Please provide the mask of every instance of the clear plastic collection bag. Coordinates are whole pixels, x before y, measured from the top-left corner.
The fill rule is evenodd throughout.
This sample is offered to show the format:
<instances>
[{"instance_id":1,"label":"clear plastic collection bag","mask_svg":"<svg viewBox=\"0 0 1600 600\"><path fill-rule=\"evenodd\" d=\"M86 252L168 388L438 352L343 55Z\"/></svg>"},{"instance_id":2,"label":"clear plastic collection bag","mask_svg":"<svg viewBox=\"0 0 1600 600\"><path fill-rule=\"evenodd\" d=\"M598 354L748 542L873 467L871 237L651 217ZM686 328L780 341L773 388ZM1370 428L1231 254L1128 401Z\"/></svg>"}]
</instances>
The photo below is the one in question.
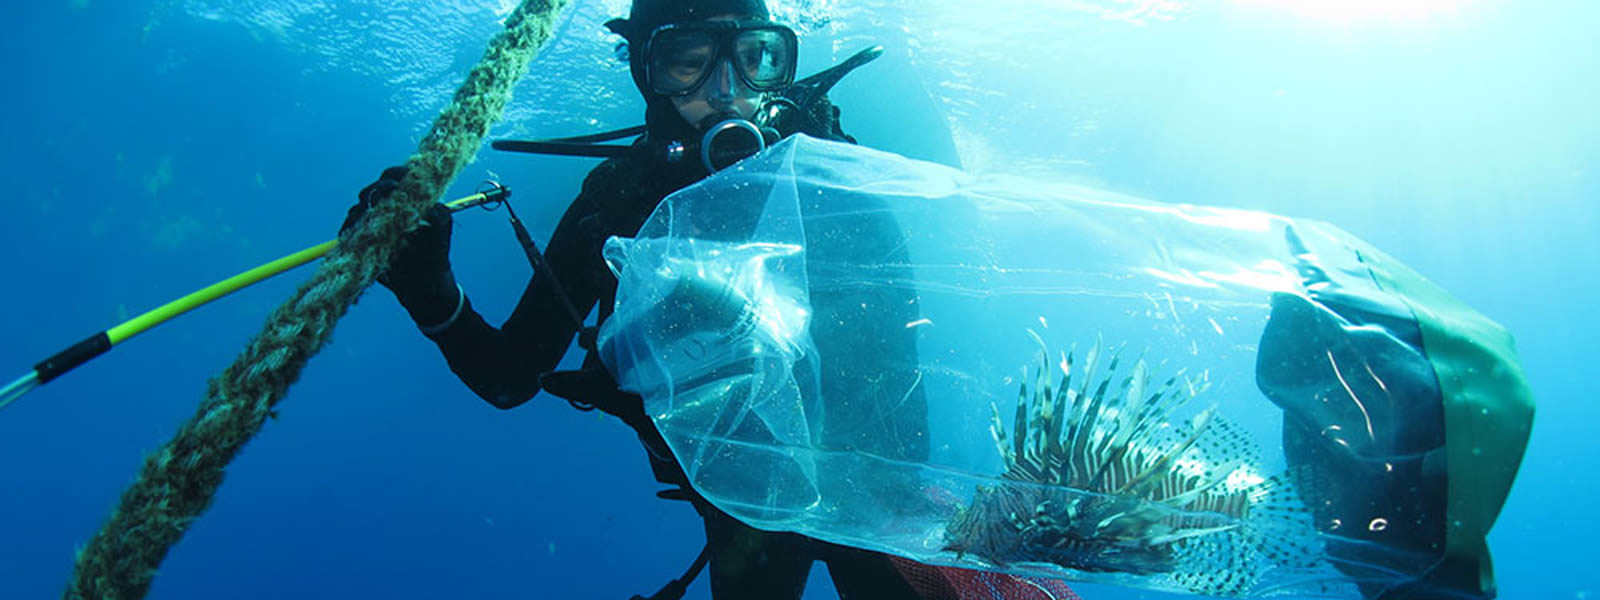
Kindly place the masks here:
<instances>
[{"instance_id":1,"label":"clear plastic collection bag","mask_svg":"<svg viewBox=\"0 0 1600 600\"><path fill-rule=\"evenodd\" d=\"M1471 460L1446 449L1453 382L1423 348L1431 330L1415 298L1456 310L1450 299L1386 257L1333 226L1254 212L1161 204L1080 186L982 177L853 146L798 136L667 198L634 239L611 239L605 257L620 280L616 311L599 334L600 353L622 388L638 394L700 495L745 523L937 564L1235 597L1299 594L1346 598L1416 581L1443 564L1477 557L1494 511L1461 523L1454 474ZM1497 416L1510 419L1494 464L1511 472L1469 493L1503 499L1526 438L1525 384ZM1504 352L1475 354L1481 365L1522 383L1506 338ZM1461 307L1492 342L1505 336L1492 323Z\"/></svg>"}]
</instances>

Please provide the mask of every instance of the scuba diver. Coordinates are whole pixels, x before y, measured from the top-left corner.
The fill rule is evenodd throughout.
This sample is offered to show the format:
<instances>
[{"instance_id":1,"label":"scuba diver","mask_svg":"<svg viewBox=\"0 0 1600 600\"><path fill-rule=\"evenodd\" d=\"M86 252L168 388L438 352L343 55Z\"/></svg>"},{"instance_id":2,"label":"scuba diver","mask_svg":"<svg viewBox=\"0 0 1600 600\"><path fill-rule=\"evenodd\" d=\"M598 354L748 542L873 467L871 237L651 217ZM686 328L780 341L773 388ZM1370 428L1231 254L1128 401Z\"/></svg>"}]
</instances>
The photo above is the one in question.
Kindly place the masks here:
<instances>
[{"instance_id":1,"label":"scuba diver","mask_svg":"<svg viewBox=\"0 0 1600 600\"><path fill-rule=\"evenodd\" d=\"M542 391L616 417L636 431L657 480L674 488L658 496L689 501L705 522L706 547L685 574L650 598L676 599L700 571L709 566L712 594L716 598L799 599L814 561L824 561L842 598L914 599L927 590L905 561L792 533L760 531L740 522L695 493L687 476L636 395L621 391L595 351L597 327L613 313L618 285L601 253L608 237L634 237L663 198L778 140L798 133L852 144L822 86L795 80L798 43L792 30L771 20L763 0L635 0L628 17L605 24L624 39L633 81L647 103L644 127L625 131L641 135L628 147L588 144L608 134L539 142L496 143L495 148L608 157L590 172L542 252L529 251L537 267L513 313L497 328L484 321L454 277L449 260L452 221L449 209L434 205L380 278L469 389L497 408L514 409ZM1428 367L1420 332L1404 306L1373 305L1330 286L1325 271L1296 236L1289 239L1310 298L1277 295L1258 351L1258 387L1284 414L1284 449L1289 465L1317 467L1305 490L1320 498L1313 512L1338 569L1359 582L1368 600L1428 600L1493 597L1486 547L1479 564L1442 552L1447 532L1440 381ZM811 289L816 310L809 329L822 357L820 385L830 421L854 426L820 431L819 447L914 463L928 460L927 405L915 367L915 329L889 325L917 322L919 308L907 292L886 286L872 289ZM858 218L825 233L851 242L806 249L820 254L841 246L882 258L882 265L909 265L904 234L887 211L864 206ZM396 166L362 190L346 221L346 229L397 188L406 171ZM887 514L927 499L894 497L874 492L870 475L854 478ZM588 353L578 371L555 371L575 337ZM1057 598L1072 597L1048 583L1024 582ZM834 81L860 61L829 69ZM899 398L891 405L849 398ZM911 280L910 274L878 273L886 279ZM1356 396L1363 402L1338 403L1341 394Z\"/></svg>"},{"instance_id":2,"label":"scuba diver","mask_svg":"<svg viewBox=\"0 0 1600 600\"><path fill-rule=\"evenodd\" d=\"M618 284L602 257L602 244L611 236L633 237L664 197L777 140L796 133L854 143L840 128L837 109L826 99L825 88L809 90L795 80L798 43L793 30L771 20L763 0L635 0L626 19L612 19L606 27L623 38L633 80L648 103L641 137L592 170L551 236L541 258L536 248L529 253L538 266L513 313L498 329L483 320L454 276L449 259L452 219L444 205L435 205L396 255L380 283L391 290L425 336L437 344L453 372L480 397L502 410L517 407L543 390L584 410L599 409L633 427L646 450L656 480L677 487L658 496L690 501L705 521L706 547L685 574L651 598L676 598L708 562L714 598L799 599L814 560L824 560L842 598L918 598L887 555L827 543L797 534L760 531L739 522L695 494L663 438L644 411L641 397L620 391L594 351L595 331L612 313ZM872 360L823 361L822 387L859 392L879 387L906 398L891 411L865 402L829 405L828 410L865 426L821 433L830 446L904 460L926 460L926 402L913 369L870 364ZM907 331L858 324L915 321L915 304L893 292L844 290L813 293L814 301L844 308L814 322L812 332L825 357L828 344L869 344L885 356L914 352L916 342ZM856 247L881 245L884 257L905 252L896 223L868 217L847 231ZM361 192L344 225L350 228L372 205L389 197L407 171L394 166ZM555 372L575 335L588 354L580 371ZM598 304L597 323L585 326L582 319Z\"/></svg>"}]
</instances>

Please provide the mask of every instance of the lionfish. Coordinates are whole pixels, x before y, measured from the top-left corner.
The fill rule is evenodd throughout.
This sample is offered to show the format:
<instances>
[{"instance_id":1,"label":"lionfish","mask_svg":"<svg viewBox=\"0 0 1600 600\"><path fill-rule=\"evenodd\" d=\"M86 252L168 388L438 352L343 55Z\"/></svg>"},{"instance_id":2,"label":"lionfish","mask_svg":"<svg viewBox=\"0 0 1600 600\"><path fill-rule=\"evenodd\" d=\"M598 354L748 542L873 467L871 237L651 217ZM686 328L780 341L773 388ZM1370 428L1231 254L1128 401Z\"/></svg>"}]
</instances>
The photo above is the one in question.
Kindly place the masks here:
<instances>
[{"instance_id":1,"label":"lionfish","mask_svg":"<svg viewBox=\"0 0 1600 600\"><path fill-rule=\"evenodd\" d=\"M1033 387L1024 378L1009 437L996 406L991 431L1006 467L1000 484L979 486L970 506L960 508L947 529L945 550L974 555L1002 568L1014 563L1052 563L1075 571L1160 576L1176 588L1215 595L1243 595L1255 587L1262 573L1276 566L1305 566L1315 551L1310 520L1287 476L1264 478L1259 473L1255 447L1240 430L1217 415L1214 404L1186 421L1174 422L1174 413L1209 387L1205 376L1190 378L1182 369L1152 389L1150 367L1139 358L1124 376L1120 349L1111 353L1103 375L1095 373L1105 359L1098 342L1078 365L1070 353L1061 359L1059 384L1051 387L1049 358L1042 338L1030 331L1041 348Z\"/></svg>"}]
</instances>

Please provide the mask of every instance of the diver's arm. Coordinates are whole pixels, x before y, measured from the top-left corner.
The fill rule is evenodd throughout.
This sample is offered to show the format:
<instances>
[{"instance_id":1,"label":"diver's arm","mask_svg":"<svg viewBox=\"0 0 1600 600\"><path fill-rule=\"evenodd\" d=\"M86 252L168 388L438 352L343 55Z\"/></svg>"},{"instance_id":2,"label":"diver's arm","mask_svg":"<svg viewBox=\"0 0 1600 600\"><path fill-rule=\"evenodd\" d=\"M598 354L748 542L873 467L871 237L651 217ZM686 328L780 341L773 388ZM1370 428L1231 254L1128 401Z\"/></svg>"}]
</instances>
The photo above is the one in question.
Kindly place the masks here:
<instances>
[{"instance_id":1,"label":"diver's arm","mask_svg":"<svg viewBox=\"0 0 1600 600\"><path fill-rule=\"evenodd\" d=\"M532 398L540 390L539 377L557 366L580 328L564 307L548 274L535 272L511 316L497 329L486 322L462 293L460 314L448 328L428 336L439 346L451 368L466 385L490 404L503 409L513 408ZM567 210L545 250L546 262L579 313L587 314L600 297L608 272L600 255L605 233L598 228L598 203L589 181L584 190Z\"/></svg>"}]
</instances>

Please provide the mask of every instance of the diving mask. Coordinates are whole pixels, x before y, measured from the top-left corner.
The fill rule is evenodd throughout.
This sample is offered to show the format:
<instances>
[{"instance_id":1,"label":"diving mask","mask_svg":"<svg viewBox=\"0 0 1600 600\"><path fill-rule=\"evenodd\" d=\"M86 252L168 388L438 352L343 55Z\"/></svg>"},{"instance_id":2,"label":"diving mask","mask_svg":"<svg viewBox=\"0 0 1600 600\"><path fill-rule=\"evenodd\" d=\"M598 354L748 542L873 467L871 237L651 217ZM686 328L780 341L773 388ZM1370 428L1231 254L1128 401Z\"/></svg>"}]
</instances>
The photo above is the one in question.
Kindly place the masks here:
<instances>
[{"instance_id":1,"label":"diving mask","mask_svg":"<svg viewBox=\"0 0 1600 600\"><path fill-rule=\"evenodd\" d=\"M780 91L793 83L797 60L797 38L792 30L782 25L762 20L748 21L716 21L664 25L652 31L645 47L647 81L654 93L667 96L679 96L691 93L706 81L723 59L729 60L738 78L753 91L764 92Z\"/></svg>"}]
</instances>

